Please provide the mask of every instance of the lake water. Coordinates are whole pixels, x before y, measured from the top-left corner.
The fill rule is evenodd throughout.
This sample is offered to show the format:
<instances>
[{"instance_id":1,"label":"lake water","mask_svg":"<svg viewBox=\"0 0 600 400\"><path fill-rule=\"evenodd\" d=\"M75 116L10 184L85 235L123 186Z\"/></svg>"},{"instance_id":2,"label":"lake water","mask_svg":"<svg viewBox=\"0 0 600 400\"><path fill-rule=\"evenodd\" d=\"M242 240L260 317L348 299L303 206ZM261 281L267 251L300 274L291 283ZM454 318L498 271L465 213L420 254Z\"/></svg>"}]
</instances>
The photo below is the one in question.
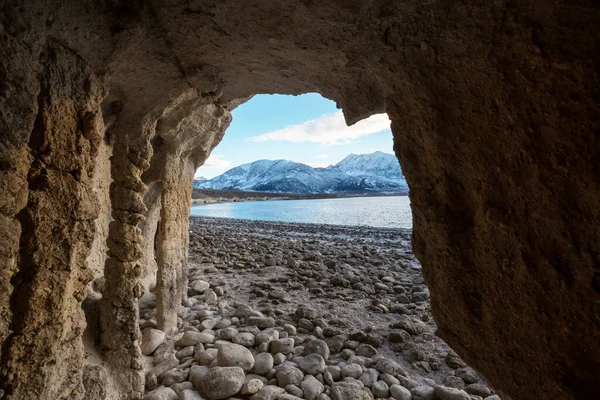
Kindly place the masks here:
<instances>
[{"instance_id":1,"label":"lake water","mask_svg":"<svg viewBox=\"0 0 600 400\"><path fill-rule=\"evenodd\" d=\"M257 201L211 204L191 207L191 215L214 217L272 221L325 224L401 228L412 229L412 214L408 196L388 196L384 197L363 197L324 199Z\"/></svg>"}]
</instances>

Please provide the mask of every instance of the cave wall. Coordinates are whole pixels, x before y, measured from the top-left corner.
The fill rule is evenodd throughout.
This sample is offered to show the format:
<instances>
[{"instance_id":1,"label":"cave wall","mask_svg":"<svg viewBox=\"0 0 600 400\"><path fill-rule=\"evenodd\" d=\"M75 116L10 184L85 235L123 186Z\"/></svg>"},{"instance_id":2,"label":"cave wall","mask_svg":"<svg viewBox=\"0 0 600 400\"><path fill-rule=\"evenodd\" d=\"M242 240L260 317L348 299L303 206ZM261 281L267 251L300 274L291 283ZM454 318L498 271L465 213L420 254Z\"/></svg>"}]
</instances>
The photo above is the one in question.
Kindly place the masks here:
<instances>
[{"instance_id":1,"label":"cave wall","mask_svg":"<svg viewBox=\"0 0 600 400\"><path fill-rule=\"evenodd\" d=\"M255 93L320 93L336 102L350 124L374 113L389 112L396 150L410 187L414 219L414 250L423 266L440 335L496 388L516 399L600 398L599 241L600 205L598 72L600 11L595 1L523 0L489 2L467 1L279 1L217 2L197 0L28 2L27 8L9 0L0 4L0 290L0 388L8 399L61 398L140 398L143 389L142 360L139 348L138 299L150 286L156 269L162 328L169 329L177 304L184 298L188 212L192 174L222 137L233 107ZM99 361L86 360L81 339L86 323L81 306L89 281L104 273L96 336ZM159 227L158 252L154 254L154 234Z\"/></svg>"},{"instance_id":2,"label":"cave wall","mask_svg":"<svg viewBox=\"0 0 600 400\"><path fill-rule=\"evenodd\" d=\"M50 398L81 389L83 348L81 338L85 325L85 318L80 304L86 297L86 286L94 276L86 262L96 232L94 222L98 216L97 199L93 191L94 165L103 131L100 103L105 94L104 89L91 69L70 49L55 41L49 40L40 50L39 86L35 98L37 109L26 110L35 112L35 119L28 138L28 155L23 159L31 162L26 178L28 189L25 206L16 216L22 231L19 243L18 269L10 281L12 291L3 292L12 296L8 303L13 314L3 346L2 359L2 376L10 385L13 398Z\"/></svg>"}]
</instances>

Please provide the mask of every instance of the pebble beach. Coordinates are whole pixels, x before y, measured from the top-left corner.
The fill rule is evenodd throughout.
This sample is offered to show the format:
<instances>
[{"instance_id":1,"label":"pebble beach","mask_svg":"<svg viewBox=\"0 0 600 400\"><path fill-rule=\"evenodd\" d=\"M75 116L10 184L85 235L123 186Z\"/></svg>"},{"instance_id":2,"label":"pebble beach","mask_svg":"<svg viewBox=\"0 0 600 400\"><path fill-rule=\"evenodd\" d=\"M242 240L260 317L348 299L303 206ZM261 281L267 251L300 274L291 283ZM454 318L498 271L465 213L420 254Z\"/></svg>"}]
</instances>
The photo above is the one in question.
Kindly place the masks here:
<instances>
[{"instance_id":1,"label":"pebble beach","mask_svg":"<svg viewBox=\"0 0 600 400\"><path fill-rule=\"evenodd\" d=\"M261 400L341 400L384 399L407 400L500 400L492 389L435 334L436 326L429 306L429 292L424 282L419 264L411 252L411 230L346 226L268 222L200 217L191 217L190 230L188 297L179 311L179 331L170 337L156 328L155 296L153 292L140 299L140 328L142 332L142 351L146 358L146 400L248 399Z\"/></svg>"}]
</instances>

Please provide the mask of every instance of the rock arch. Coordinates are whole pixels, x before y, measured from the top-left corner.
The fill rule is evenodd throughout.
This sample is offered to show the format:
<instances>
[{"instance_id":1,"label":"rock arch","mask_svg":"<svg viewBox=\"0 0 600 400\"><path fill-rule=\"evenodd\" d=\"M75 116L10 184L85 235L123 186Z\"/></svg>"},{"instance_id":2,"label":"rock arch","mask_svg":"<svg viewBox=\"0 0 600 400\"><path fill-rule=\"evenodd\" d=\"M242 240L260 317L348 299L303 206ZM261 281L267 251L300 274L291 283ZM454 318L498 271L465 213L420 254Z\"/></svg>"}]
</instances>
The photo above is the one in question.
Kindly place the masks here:
<instances>
[{"instance_id":1,"label":"rock arch","mask_svg":"<svg viewBox=\"0 0 600 400\"><path fill-rule=\"evenodd\" d=\"M390 114L396 149L410 186L414 218L414 248L423 266L440 335L494 385L515 398L598 398L600 273L599 212L598 76L600 11L593 1L562 2L558 0L481 2L419 1L239 1L32 1L26 6L6 0L0 18L0 328L0 385L7 398L137 398L142 386L136 303L149 276L156 222L160 216L158 255L163 328L172 325L173 307L184 295L177 284L185 279L186 204L193 172L220 140L236 104L254 93L319 93L336 101L350 124L378 111ZM86 319L81 308L89 282L103 273L106 280L95 285L104 295L95 306L100 316L99 345L82 342ZM97 359L84 358L84 350L100 353Z\"/></svg>"}]
</instances>

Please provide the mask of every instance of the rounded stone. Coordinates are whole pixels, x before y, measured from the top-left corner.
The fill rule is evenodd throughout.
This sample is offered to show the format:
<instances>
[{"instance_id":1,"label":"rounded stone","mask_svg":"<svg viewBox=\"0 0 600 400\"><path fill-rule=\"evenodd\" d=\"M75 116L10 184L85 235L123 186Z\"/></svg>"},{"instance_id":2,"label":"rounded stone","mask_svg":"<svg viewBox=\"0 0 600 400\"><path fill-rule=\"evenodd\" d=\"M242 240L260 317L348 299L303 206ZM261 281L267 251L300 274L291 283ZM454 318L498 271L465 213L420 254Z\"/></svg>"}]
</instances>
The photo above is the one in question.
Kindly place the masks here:
<instances>
[{"instance_id":1,"label":"rounded stone","mask_svg":"<svg viewBox=\"0 0 600 400\"><path fill-rule=\"evenodd\" d=\"M278 339L270 341L270 351L274 354L278 353L287 354L291 353L294 347L294 338L284 338L282 339Z\"/></svg>"},{"instance_id":2,"label":"rounded stone","mask_svg":"<svg viewBox=\"0 0 600 400\"><path fill-rule=\"evenodd\" d=\"M213 367L204 374L201 379L197 379L196 382L192 382L199 391L210 400L218 400L227 398L235 395L241 390L245 382L245 377L244 370L239 367Z\"/></svg>"},{"instance_id":3,"label":"rounded stone","mask_svg":"<svg viewBox=\"0 0 600 400\"><path fill-rule=\"evenodd\" d=\"M389 388L387 384L383 381L382 382L381 380L374 383L371 389L374 396L374 397L379 398L388 398L389 396Z\"/></svg>"},{"instance_id":4,"label":"rounded stone","mask_svg":"<svg viewBox=\"0 0 600 400\"><path fill-rule=\"evenodd\" d=\"M248 332L240 332L234 336L232 341L236 344L237 344L248 347L254 346L255 342L255 337L252 333Z\"/></svg>"},{"instance_id":5,"label":"rounded stone","mask_svg":"<svg viewBox=\"0 0 600 400\"><path fill-rule=\"evenodd\" d=\"M166 338L166 334L162 331L157 329L147 328L142 331L142 341L141 348L142 354L146 356L150 355L164 342Z\"/></svg>"},{"instance_id":6,"label":"rounded stone","mask_svg":"<svg viewBox=\"0 0 600 400\"><path fill-rule=\"evenodd\" d=\"M463 390L449 387L441 386L436 386L434 389L437 397L441 400L470 400L469 394Z\"/></svg>"},{"instance_id":7,"label":"rounded stone","mask_svg":"<svg viewBox=\"0 0 600 400\"><path fill-rule=\"evenodd\" d=\"M264 385L264 384L261 380L257 379L251 379L247 381L246 381L243 386L241 392L242 395L252 395L257 393Z\"/></svg>"},{"instance_id":8,"label":"rounded stone","mask_svg":"<svg viewBox=\"0 0 600 400\"><path fill-rule=\"evenodd\" d=\"M314 339L307 343L304 347L303 355L318 354L322 356L325 361L329 358L330 352L329 348L326 342L322 340L318 339Z\"/></svg>"},{"instance_id":9,"label":"rounded stone","mask_svg":"<svg viewBox=\"0 0 600 400\"><path fill-rule=\"evenodd\" d=\"M255 361L253 369L253 373L261 375L265 374L273 368L274 364L274 360L273 356L269 353L259 353L254 358Z\"/></svg>"},{"instance_id":10,"label":"rounded stone","mask_svg":"<svg viewBox=\"0 0 600 400\"><path fill-rule=\"evenodd\" d=\"M325 390L324 385L320 382L312 375L307 375L304 379L300 385L305 399L310 400L316 400L320 394Z\"/></svg>"},{"instance_id":11,"label":"rounded stone","mask_svg":"<svg viewBox=\"0 0 600 400\"><path fill-rule=\"evenodd\" d=\"M304 375L300 369L287 365L282 366L277 368L276 374L277 382L280 387L284 387L289 384L298 385L303 381Z\"/></svg>"},{"instance_id":12,"label":"rounded stone","mask_svg":"<svg viewBox=\"0 0 600 400\"><path fill-rule=\"evenodd\" d=\"M347 364L342 367L342 377L345 378L349 377L357 379L362 375L363 371L363 367L358 364Z\"/></svg>"},{"instance_id":13,"label":"rounded stone","mask_svg":"<svg viewBox=\"0 0 600 400\"><path fill-rule=\"evenodd\" d=\"M202 280L197 280L192 283L192 290L197 293L199 294L203 294L210 286L211 285L207 282Z\"/></svg>"},{"instance_id":14,"label":"rounded stone","mask_svg":"<svg viewBox=\"0 0 600 400\"><path fill-rule=\"evenodd\" d=\"M435 396L435 391L432 387L426 386L417 386L410 389L412 396L412 400L434 400Z\"/></svg>"},{"instance_id":15,"label":"rounded stone","mask_svg":"<svg viewBox=\"0 0 600 400\"><path fill-rule=\"evenodd\" d=\"M412 399L412 395L410 391L406 388L399 385L395 384L390 386L390 395L396 400L410 400Z\"/></svg>"},{"instance_id":16,"label":"rounded stone","mask_svg":"<svg viewBox=\"0 0 600 400\"><path fill-rule=\"evenodd\" d=\"M323 372L326 366L325 361L321 355L317 354L310 354L301 359L298 364L300 369L306 374L312 375L316 375Z\"/></svg>"},{"instance_id":17,"label":"rounded stone","mask_svg":"<svg viewBox=\"0 0 600 400\"><path fill-rule=\"evenodd\" d=\"M240 367L246 372L250 372L254 366L255 362L253 355L246 347L233 343L229 343L220 345L217 354L216 360L219 367L231 367L235 366Z\"/></svg>"}]
</instances>

